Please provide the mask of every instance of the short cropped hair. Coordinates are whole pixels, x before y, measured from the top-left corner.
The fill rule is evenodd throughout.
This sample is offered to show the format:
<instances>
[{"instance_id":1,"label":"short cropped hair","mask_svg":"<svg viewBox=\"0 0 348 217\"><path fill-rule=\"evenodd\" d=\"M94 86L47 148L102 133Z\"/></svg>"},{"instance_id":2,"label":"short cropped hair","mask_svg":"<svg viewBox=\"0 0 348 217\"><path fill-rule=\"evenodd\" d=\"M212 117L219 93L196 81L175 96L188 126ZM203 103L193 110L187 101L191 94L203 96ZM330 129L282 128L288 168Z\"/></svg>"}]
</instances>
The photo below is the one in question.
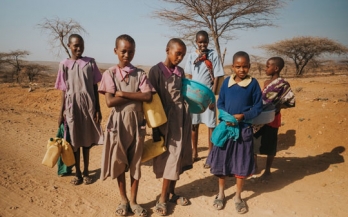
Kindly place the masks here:
<instances>
[{"instance_id":1,"label":"short cropped hair","mask_svg":"<svg viewBox=\"0 0 348 217\"><path fill-rule=\"evenodd\" d=\"M203 30L199 31L196 33L196 40L199 36L203 36L209 39L209 36L207 32Z\"/></svg>"},{"instance_id":2,"label":"short cropped hair","mask_svg":"<svg viewBox=\"0 0 348 217\"><path fill-rule=\"evenodd\" d=\"M182 46L186 48L186 45L185 44L181 39L177 38L173 38L169 40L166 47L168 50L173 44L177 44L176 43L181 45Z\"/></svg>"},{"instance_id":3,"label":"short cropped hair","mask_svg":"<svg viewBox=\"0 0 348 217\"><path fill-rule=\"evenodd\" d=\"M130 36L126 34L123 34L119 36L116 38L115 45L116 49L117 47L118 42L122 40L127 41L135 46L135 40Z\"/></svg>"},{"instance_id":4,"label":"short cropped hair","mask_svg":"<svg viewBox=\"0 0 348 217\"><path fill-rule=\"evenodd\" d=\"M279 69L280 72L283 68L285 64L284 59L280 57L271 57L269 60L273 61L275 64Z\"/></svg>"},{"instance_id":5,"label":"short cropped hair","mask_svg":"<svg viewBox=\"0 0 348 217\"><path fill-rule=\"evenodd\" d=\"M243 51L240 51L236 52L233 56L233 64L237 58L242 57L246 58L249 63L250 63L250 59L249 54Z\"/></svg>"},{"instance_id":6,"label":"short cropped hair","mask_svg":"<svg viewBox=\"0 0 348 217\"><path fill-rule=\"evenodd\" d=\"M84 43L84 41L81 35L77 34L71 34L68 39L68 43L70 43L72 38L77 38L83 41Z\"/></svg>"}]
</instances>

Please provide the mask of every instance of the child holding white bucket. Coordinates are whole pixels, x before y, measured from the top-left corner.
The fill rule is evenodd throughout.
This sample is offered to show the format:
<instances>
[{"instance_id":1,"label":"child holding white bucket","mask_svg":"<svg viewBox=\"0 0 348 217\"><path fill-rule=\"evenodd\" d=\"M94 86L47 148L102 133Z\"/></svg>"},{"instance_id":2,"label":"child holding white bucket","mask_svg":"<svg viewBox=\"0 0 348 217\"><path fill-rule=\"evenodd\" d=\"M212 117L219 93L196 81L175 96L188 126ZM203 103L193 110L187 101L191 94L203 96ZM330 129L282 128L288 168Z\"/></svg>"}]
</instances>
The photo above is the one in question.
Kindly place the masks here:
<instances>
[{"instance_id":1,"label":"child holding white bucket","mask_svg":"<svg viewBox=\"0 0 348 217\"><path fill-rule=\"evenodd\" d=\"M277 140L278 130L281 125L281 114L280 112L281 108L291 107L295 107L295 98L293 93L288 82L280 77L280 73L284 66L284 60L280 57L273 57L268 59L266 63L266 75L271 77L264 82L264 88L262 92L262 98L264 107L271 105L275 106L276 110L275 116L274 120L270 123L263 125L258 131L254 133L254 137L257 138L261 137L259 140L261 144L255 154L255 164L257 168L257 152L263 155L267 155L266 166L264 173L261 176L262 179L266 179L270 178L271 173L270 169L272 165L277 149Z\"/></svg>"},{"instance_id":2,"label":"child holding white bucket","mask_svg":"<svg viewBox=\"0 0 348 217\"><path fill-rule=\"evenodd\" d=\"M197 50L194 52L189 54L185 67L185 73L189 75L188 77L193 80L201 83L205 85L211 89L215 95L217 91L219 77L224 76L224 71L219 57L216 51L212 49L208 49L209 37L207 31L200 31L196 33L196 38ZM197 148L198 144L198 140L199 124L204 123L208 128L208 151L210 151L213 145L210 139L213 131L216 126L216 112L215 103L211 103L204 113L198 114L191 114L192 120L192 158L193 162L199 160ZM204 163L203 167L207 169L209 168L209 164Z\"/></svg>"},{"instance_id":3,"label":"child holding white bucket","mask_svg":"<svg viewBox=\"0 0 348 217\"><path fill-rule=\"evenodd\" d=\"M153 159L153 170L157 178L163 178L161 194L157 202L154 211L159 215L163 216L167 214L167 202L171 202L180 205L184 206L189 204L189 200L183 196L176 195L174 190L180 175L185 171L192 168L191 129L191 117L186 103L181 92L182 86L182 82L185 76L184 71L178 64L182 61L186 53L186 46L183 41L177 38L173 38L167 43L166 50L167 55L165 61L157 64L150 69L149 74L149 80L154 87L160 98L168 120L165 124L159 126L159 132L163 135L167 151Z\"/></svg>"},{"instance_id":4,"label":"child holding white bucket","mask_svg":"<svg viewBox=\"0 0 348 217\"><path fill-rule=\"evenodd\" d=\"M249 76L248 72L250 68L250 59L248 54L242 50L234 54L232 67L234 74L224 80L220 92L217 104L218 109L222 111L219 115L221 122L213 132L212 139L214 142L217 137L223 137L232 130L231 136L222 144L215 142L213 147L207 158L207 162L211 167L210 172L218 177L219 192L215 198L213 204L215 209L220 210L224 207L225 199L224 189L226 176L234 176L236 179L236 193L234 198L235 208L238 213L242 214L248 211L246 203L241 197L244 182L246 178L253 174L254 170L253 139L253 133L251 125L251 120L259 115L262 110L262 105L261 90L257 80ZM220 131L220 125L226 129L225 131ZM227 117L227 121L220 116L222 114ZM228 129L227 127L231 128L235 130Z\"/></svg>"},{"instance_id":5,"label":"child holding white bucket","mask_svg":"<svg viewBox=\"0 0 348 217\"><path fill-rule=\"evenodd\" d=\"M118 58L118 64L110 68L104 72L99 88L99 92L105 95L105 100L108 107L112 109L106 125L106 131L102 156L101 175L101 180L105 180L109 176L113 179L117 179L121 201L116 210L116 215L123 216L127 215L130 209L136 216L147 216L147 210L137 204L137 194L139 182L141 175L141 168L140 168L146 129L142 104L151 101L153 88L148 80L145 72L141 69L134 67L131 63L135 53L135 41L130 35L121 35L116 38L114 52ZM128 170L130 174L131 184L131 195L129 200L126 193L126 183L125 174Z\"/></svg>"}]
</instances>

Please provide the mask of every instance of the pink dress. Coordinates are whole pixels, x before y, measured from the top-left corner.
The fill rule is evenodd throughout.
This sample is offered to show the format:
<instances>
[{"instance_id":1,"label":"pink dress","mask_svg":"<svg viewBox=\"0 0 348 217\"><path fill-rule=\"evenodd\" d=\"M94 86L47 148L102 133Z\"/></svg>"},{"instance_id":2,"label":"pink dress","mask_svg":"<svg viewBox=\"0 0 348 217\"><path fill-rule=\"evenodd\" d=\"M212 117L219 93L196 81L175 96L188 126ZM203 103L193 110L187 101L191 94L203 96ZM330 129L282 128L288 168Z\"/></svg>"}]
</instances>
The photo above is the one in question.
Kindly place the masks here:
<instances>
[{"instance_id":1,"label":"pink dress","mask_svg":"<svg viewBox=\"0 0 348 217\"><path fill-rule=\"evenodd\" d=\"M90 147L94 144L102 144L103 140L103 135L101 125L93 120L96 110L96 97L94 91L94 87L101 79L101 74L93 58L85 57L77 60L66 59L61 62L60 61L58 73L55 85L55 88L60 90L65 91L65 108L64 112L70 135L71 141L74 151L81 147Z\"/></svg>"},{"instance_id":2,"label":"pink dress","mask_svg":"<svg viewBox=\"0 0 348 217\"><path fill-rule=\"evenodd\" d=\"M139 180L141 176L141 172L140 167L146 130L145 122L142 107L142 102L138 101L129 101L129 103L113 107L107 122L105 136L102 158L101 171L101 179L104 180L109 176L113 179L117 177L124 172L129 170L131 175L134 179ZM111 68L104 72L99 88L99 93L108 93L115 94L116 91L133 92L139 91L144 92L155 91L148 81L145 72L130 65L120 70L117 66ZM130 80L127 82L123 79L128 76Z\"/></svg>"}]
</instances>

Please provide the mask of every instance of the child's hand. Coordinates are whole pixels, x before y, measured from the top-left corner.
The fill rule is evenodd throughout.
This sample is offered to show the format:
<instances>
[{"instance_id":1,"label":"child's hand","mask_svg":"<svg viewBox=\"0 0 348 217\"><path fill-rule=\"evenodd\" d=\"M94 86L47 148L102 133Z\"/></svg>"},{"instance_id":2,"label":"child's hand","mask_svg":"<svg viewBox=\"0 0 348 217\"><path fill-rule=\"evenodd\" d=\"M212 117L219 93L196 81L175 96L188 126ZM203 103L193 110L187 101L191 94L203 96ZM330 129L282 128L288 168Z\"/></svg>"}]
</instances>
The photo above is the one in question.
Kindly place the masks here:
<instances>
[{"instance_id":1,"label":"child's hand","mask_svg":"<svg viewBox=\"0 0 348 217\"><path fill-rule=\"evenodd\" d=\"M102 115L100 111L96 111L94 115L94 120L96 123L100 123L102 119Z\"/></svg>"},{"instance_id":2,"label":"child's hand","mask_svg":"<svg viewBox=\"0 0 348 217\"><path fill-rule=\"evenodd\" d=\"M115 96L119 97L123 97L123 92L121 91L116 91Z\"/></svg>"},{"instance_id":3,"label":"child's hand","mask_svg":"<svg viewBox=\"0 0 348 217\"><path fill-rule=\"evenodd\" d=\"M208 107L210 110L214 110L215 108L215 103L210 103Z\"/></svg>"},{"instance_id":4,"label":"child's hand","mask_svg":"<svg viewBox=\"0 0 348 217\"><path fill-rule=\"evenodd\" d=\"M64 122L64 118L63 114L60 114L58 120L58 129L63 122Z\"/></svg>"},{"instance_id":5,"label":"child's hand","mask_svg":"<svg viewBox=\"0 0 348 217\"><path fill-rule=\"evenodd\" d=\"M244 118L244 114L237 114L233 115L238 122L241 122Z\"/></svg>"}]
</instances>

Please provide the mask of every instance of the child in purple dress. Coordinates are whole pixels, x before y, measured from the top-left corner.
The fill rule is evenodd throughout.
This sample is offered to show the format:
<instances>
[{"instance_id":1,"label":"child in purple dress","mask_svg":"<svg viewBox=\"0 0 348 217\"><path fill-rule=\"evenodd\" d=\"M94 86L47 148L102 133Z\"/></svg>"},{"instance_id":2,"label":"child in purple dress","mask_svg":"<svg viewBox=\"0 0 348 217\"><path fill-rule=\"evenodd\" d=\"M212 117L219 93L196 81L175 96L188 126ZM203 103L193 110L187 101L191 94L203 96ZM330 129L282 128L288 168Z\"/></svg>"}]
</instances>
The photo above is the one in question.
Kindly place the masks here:
<instances>
[{"instance_id":1,"label":"child in purple dress","mask_svg":"<svg viewBox=\"0 0 348 217\"><path fill-rule=\"evenodd\" d=\"M224 205L225 196L224 192L226 176L232 176L236 177L236 194L234 198L235 206L238 213L243 213L247 212L247 206L244 200L242 200L241 195L245 178L253 174L254 170L253 139L253 131L251 127L251 120L259 115L262 110L262 105L261 90L257 80L249 76L248 72L250 68L250 61L249 56L246 52L240 51L234 54L232 68L235 74L225 79L221 87L217 105L218 109L223 111L224 116L229 115L227 122L220 119L222 124L227 125L226 127L240 128L235 131L240 133L230 138L227 138L226 142L219 147L214 143L213 149L208 156L207 162L211 167L211 173L219 178L219 192L212 205L218 210L222 209ZM213 132L212 138L215 142L215 137L220 137L227 132L218 131L219 125Z\"/></svg>"},{"instance_id":2,"label":"child in purple dress","mask_svg":"<svg viewBox=\"0 0 348 217\"><path fill-rule=\"evenodd\" d=\"M118 57L119 63L115 66L110 68L104 72L99 88L99 92L105 95L105 100L108 107L113 108L107 122L102 158L101 175L101 179L104 180L109 176L113 179L117 178L118 185L121 198L121 202L116 210L116 214L122 216L127 215L129 209L135 214L139 216L147 216L147 210L137 204L137 193L141 172L140 168L145 136L145 123L142 104L145 100L147 102L152 100L152 93L154 90L147 78L146 73L142 70L133 66L131 63L135 53L135 41L130 35L120 35L116 40L114 51ZM128 170L130 174L131 184L131 195L129 200L126 193L126 183L125 174Z\"/></svg>"},{"instance_id":3,"label":"child in purple dress","mask_svg":"<svg viewBox=\"0 0 348 217\"><path fill-rule=\"evenodd\" d=\"M153 163L153 169L157 179L162 177L163 181L161 194L156 204L155 211L159 215L163 216L167 214L167 202L171 202L180 205L184 206L189 204L188 199L183 196L175 195L175 189L176 183L182 173L187 170L192 168L191 127L191 118L188 110L188 106L184 101L183 95L181 93L182 85L182 81L185 76L184 71L178 64L182 61L186 53L186 46L182 40L173 37L167 44L166 50L167 56L165 61L159 63L151 68L149 72L149 80L154 87L160 98L168 120L165 124L159 126L159 130L164 137L165 144L167 148L166 152L154 158Z\"/></svg>"},{"instance_id":4,"label":"child in purple dress","mask_svg":"<svg viewBox=\"0 0 348 217\"><path fill-rule=\"evenodd\" d=\"M71 58L63 60L59 65L59 69L55 86L55 88L62 91L61 105L61 109L58 120L58 128L64 121L71 139L71 144L73 148L75 157L75 164L76 172L75 177L71 181L72 185L89 184L93 181L89 176L89 170L88 172L90 147L94 144L102 144L103 135L100 123L102 116L101 116L97 83L101 80L101 74L93 58L87 57L82 57L84 49L84 40L79 34L71 34L69 38L68 46L71 51ZM82 174L80 168L80 148L82 148L84 165L84 169Z\"/></svg>"}]
</instances>

